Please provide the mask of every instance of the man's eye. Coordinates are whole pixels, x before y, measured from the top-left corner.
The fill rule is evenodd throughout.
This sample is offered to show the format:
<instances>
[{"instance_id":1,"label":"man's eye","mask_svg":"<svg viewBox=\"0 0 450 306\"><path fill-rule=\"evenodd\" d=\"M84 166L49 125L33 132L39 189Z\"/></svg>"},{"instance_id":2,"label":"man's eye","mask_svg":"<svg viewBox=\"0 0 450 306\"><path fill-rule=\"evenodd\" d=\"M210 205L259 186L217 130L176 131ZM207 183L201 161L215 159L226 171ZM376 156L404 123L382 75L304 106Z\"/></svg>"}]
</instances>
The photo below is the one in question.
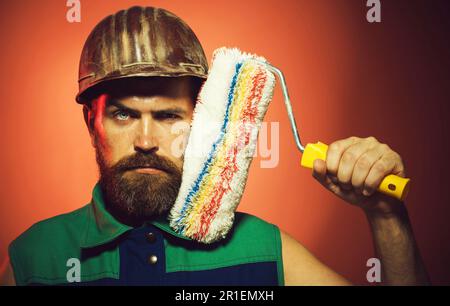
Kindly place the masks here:
<instances>
[{"instance_id":1,"label":"man's eye","mask_svg":"<svg viewBox=\"0 0 450 306\"><path fill-rule=\"evenodd\" d=\"M114 117L119 120L122 121L128 120L130 117L129 113L128 113L125 111L118 111L114 113Z\"/></svg>"}]
</instances>

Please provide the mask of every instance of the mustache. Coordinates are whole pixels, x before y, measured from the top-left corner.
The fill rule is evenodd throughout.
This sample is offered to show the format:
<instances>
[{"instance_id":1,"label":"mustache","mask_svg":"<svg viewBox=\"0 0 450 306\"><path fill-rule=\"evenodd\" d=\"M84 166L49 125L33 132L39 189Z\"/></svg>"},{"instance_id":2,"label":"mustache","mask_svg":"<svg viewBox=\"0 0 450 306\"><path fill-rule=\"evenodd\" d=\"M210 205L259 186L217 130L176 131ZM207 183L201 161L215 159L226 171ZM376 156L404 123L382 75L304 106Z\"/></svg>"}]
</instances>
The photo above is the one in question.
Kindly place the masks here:
<instances>
[{"instance_id":1,"label":"mustache","mask_svg":"<svg viewBox=\"0 0 450 306\"><path fill-rule=\"evenodd\" d=\"M113 166L112 169L115 172L123 172L131 170L138 168L153 168L164 171L171 174L179 173L180 171L174 162L164 157L156 155L155 153L144 154L142 153L137 153L129 157L126 157L122 159Z\"/></svg>"}]
</instances>

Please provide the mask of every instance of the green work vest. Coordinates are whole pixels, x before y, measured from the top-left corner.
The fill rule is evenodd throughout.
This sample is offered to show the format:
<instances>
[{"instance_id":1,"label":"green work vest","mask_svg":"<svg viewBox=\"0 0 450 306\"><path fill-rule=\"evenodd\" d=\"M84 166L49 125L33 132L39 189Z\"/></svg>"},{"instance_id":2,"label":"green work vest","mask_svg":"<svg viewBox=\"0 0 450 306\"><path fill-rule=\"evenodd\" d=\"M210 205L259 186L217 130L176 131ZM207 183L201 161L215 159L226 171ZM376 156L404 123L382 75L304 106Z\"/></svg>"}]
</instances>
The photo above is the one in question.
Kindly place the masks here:
<instances>
[{"instance_id":1,"label":"green work vest","mask_svg":"<svg viewBox=\"0 0 450 306\"><path fill-rule=\"evenodd\" d=\"M50 285L70 283L68 277L74 259L80 262L80 284L143 284L172 285L243 284L284 285L280 232L278 227L249 214L237 212L233 227L226 239L210 245L202 244L180 235L170 228L167 220L161 219L151 221L141 228L133 228L119 222L106 210L101 190L98 184L94 188L91 202L78 210L36 223L11 243L9 249L9 254L17 285L41 284ZM139 254L147 251L158 255L160 260L148 270ZM157 243L147 244L138 239L148 230L159 239Z\"/></svg>"}]
</instances>

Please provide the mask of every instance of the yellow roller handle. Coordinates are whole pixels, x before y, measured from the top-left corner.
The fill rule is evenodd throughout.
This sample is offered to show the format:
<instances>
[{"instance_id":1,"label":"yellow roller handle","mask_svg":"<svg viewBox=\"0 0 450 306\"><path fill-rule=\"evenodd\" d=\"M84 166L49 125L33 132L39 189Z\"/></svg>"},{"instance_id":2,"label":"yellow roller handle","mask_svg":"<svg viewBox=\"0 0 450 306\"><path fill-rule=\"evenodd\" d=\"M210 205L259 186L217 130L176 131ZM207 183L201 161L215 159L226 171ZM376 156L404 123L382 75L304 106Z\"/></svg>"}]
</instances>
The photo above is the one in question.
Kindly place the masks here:
<instances>
[{"instance_id":1,"label":"yellow roller handle","mask_svg":"<svg viewBox=\"0 0 450 306\"><path fill-rule=\"evenodd\" d=\"M380 192L393 197L402 201L404 200L408 193L410 185L410 178L403 178L392 174L385 177L379 186L378 189ZM313 169L313 162L317 159L326 160L326 158L328 147L327 145L320 142L313 144L307 144L303 153L301 161L301 166Z\"/></svg>"}]
</instances>

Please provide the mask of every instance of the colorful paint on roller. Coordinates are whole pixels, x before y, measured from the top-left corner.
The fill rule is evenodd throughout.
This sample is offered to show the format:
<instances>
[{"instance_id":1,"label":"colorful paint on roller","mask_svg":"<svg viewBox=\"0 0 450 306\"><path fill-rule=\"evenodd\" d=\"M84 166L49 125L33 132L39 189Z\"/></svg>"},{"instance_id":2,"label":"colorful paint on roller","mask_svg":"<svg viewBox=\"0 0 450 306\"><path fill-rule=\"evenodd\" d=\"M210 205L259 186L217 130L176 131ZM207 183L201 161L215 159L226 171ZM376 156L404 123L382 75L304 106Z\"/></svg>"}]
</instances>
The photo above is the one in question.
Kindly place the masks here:
<instances>
[{"instance_id":1,"label":"colorful paint on roller","mask_svg":"<svg viewBox=\"0 0 450 306\"><path fill-rule=\"evenodd\" d=\"M195 109L189 137L185 152L182 182L178 196L169 216L171 227L180 234L203 243L211 243L226 237L233 224L235 211L241 199L247 179L249 167L255 151L259 129L272 97L276 78L266 67L264 58L242 52L238 49L220 48L214 52L209 75L200 92Z\"/></svg>"}]
</instances>

